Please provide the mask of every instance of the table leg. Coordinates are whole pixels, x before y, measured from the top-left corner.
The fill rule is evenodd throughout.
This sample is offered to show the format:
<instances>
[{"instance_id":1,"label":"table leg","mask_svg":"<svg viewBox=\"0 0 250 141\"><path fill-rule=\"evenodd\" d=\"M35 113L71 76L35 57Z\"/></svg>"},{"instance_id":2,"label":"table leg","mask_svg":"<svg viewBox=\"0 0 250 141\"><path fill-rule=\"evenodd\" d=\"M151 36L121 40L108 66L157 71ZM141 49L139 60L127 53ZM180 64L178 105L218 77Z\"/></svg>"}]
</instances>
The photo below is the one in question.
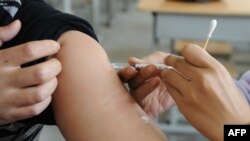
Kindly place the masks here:
<instances>
[{"instance_id":1,"label":"table leg","mask_svg":"<svg viewBox=\"0 0 250 141\"><path fill-rule=\"evenodd\" d=\"M122 8L123 12L127 12L128 10L129 4L129 0L122 0L123 4L123 10Z\"/></svg>"},{"instance_id":2,"label":"table leg","mask_svg":"<svg viewBox=\"0 0 250 141\"><path fill-rule=\"evenodd\" d=\"M106 0L106 11L107 17L106 26L109 27L110 27L112 23L114 10L113 3L115 1L111 0Z\"/></svg>"},{"instance_id":3,"label":"table leg","mask_svg":"<svg viewBox=\"0 0 250 141\"><path fill-rule=\"evenodd\" d=\"M91 18L94 30L98 33L99 33L100 23L100 0L92 0L91 3L91 9L92 13L91 11L92 16Z\"/></svg>"},{"instance_id":4,"label":"table leg","mask_svg":"<svg viewBox=\"0 0 250 141\"><path fill-rule=\"evenodd\" d=\"M153 40L154 44L158 44L159 43L159 39L157 37L157 33L156 35L157 31L157 18L158 14L157 13L153 13Z\"/></svg>"},{"instance_id":5,"label":"table leg","mask_svg":"<svg viewBox=\"0 0 250 141\"><path fill-rule=\"evenodd\" d=\"M72 13L72 1L70 0L63 0L63 8L64 12L68 13Z\"/></svg>"}]
</instances>

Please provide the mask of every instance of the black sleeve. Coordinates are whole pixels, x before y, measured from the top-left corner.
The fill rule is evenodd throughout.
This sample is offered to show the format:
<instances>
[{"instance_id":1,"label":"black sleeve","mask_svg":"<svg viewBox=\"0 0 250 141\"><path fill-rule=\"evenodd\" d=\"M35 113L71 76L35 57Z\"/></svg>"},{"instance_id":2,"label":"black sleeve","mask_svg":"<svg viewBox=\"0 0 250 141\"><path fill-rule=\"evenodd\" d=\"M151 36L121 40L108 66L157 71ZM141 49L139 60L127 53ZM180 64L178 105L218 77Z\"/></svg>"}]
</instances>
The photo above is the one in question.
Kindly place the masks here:
<instances>
[{"instance_id":1,"label":"black sleeve","mask_svg":"<svg viewBox=\"0 0 250 141\"><path fill-rule=\"evenodd\" d=\"M78 17L68 14L66 14L54 9L42 0L22 0L22 5L18 12L14 18L14 19L18 19L21 20L22 26L21 30L17 36L12 40L11 41L4 44L4 48L23 43L30 41L40 40L45 39L50 39L57 40L60 36L63 33L70 30L77 30L86 34L97 40L97 38L92 27L91 26L87 21Z\"/></svg>"},{"instance_id":2,"label":"black sleeve","mask_svg":"<svg viewBox=\"0 0 250 141\"><path fill-rule=\"evenodd\" d=\"M23 0L22 6L15 17L15 19L20 19L22 23L22 28L19 34L12 40L4 44L2 48L7 48L30 41L40 40L47 39L57 40L64 32L71 30L76 30L84 33L88 35L97 40L97 38L90 24L86 21L82 19L72 15L63 13L54 9L48 5L42 0ZM50 105L47 109L38 116L26 120L20 121L29 124L55 124L55 122L52 109ZM22 67L27 67L44 61L46 58L40 59L27 64L23 64Z\"/></svg>"}]
</instances>

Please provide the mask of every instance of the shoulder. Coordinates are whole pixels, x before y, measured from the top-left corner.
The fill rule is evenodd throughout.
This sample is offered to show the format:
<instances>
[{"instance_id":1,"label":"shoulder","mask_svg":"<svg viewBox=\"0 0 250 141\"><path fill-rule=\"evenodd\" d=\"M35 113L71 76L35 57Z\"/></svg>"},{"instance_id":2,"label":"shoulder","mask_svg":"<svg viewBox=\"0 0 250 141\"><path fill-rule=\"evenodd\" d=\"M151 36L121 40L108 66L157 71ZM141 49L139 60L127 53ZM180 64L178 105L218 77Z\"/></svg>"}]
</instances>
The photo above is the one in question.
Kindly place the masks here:
<instances>
[{"instance_id":1,"label":"shoulder","mask_svg":"<svg viewBox=\"0 0 250 141\"><path fill-rule=\"evenodd\" d=\"M108 58L104 50L98 42L92 38L87 34L74 30L70 30L72 31L68 31L61 35L59 39L58 40L61 46L61 51L60 49L59 54L64 54L64 55L61 56L66 56L65 54L69 54L71 57L73 53L75 57L76 56L78 55L82 57L81 60L103 58L104 60L108 60Z\"/></svg>"},{"instance_id":2,"label":"shoulder","mask_svg":"<svg viewBox=\"0 0 250 141\"><path fill-rule=\"evenodd\" d=\"M52 39L57 40L63 33L68 31L71 30L76 30L84 33L97 40L97 38L92 27L91 26L87 21L76 16L64 13L61 12L57 10L50 6L42 0L23 0L23 4L21 8L18 12L15 18L21 20L22 24L22 28L21 32L23 32L23 34L27 34L27 33L32 35L32 37L27 37L31 40L46 39ZM27 35L23 35L24 37Z\"/></svg>"},{"instance_id":3,"label":"shoulder","mask_svg":"<svg viewBox=\"0 0 250 141\"><path fill-rule=\"evenodd\" d=\"M82 68L83 70L80 72L84 73L88 73L89 71L97 73L96 76L101 74L97 72L101 70L101 68L109 68L110 64L109 59L105 51L98 42L86 34L82 33L78 31L69 31L61 35L58 41L60 43L61 47L60 51L58 53L55 57L62 63L63 69L66 72L73 72L70 74L77 74L75 72ZM94 62L95 65L90 65ZM77 70L73 69L71 68L77 68ZM100 68L98 67L103 66Z\"/></svg>"}]
</instances>

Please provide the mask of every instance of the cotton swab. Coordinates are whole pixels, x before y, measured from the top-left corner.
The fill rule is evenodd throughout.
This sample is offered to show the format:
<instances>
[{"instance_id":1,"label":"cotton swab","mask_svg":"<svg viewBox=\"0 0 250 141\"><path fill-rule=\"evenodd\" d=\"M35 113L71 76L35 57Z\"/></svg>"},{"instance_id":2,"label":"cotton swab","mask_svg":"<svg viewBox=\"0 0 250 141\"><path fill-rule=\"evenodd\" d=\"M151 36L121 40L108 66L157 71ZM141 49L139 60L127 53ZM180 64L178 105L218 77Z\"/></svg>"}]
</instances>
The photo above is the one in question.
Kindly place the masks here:
<instances>
[{"instance_id":1,"label":"cotton swab","mask_svg":"<svg viewBox=\"0 0 250 141\"><path fill-rule=\"evenodd\" d=\"M212 36L213 33L217 25L217 20L213 19L210 23L210 25L207 37L205 44L203 48L205 50L207 47L209 41Z\"/></svg>"}]
</instances>

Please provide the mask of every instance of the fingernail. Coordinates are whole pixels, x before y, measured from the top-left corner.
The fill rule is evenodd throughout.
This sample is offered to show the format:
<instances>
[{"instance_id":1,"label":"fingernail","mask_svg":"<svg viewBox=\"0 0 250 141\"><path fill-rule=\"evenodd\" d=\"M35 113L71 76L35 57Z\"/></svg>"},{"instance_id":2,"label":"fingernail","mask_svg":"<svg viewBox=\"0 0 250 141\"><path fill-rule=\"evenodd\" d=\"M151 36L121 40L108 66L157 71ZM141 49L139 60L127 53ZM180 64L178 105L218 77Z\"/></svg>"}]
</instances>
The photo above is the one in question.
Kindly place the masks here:
<instances>
[{"instance_id":1,"label":"fingernail","mask_svg":"<svg viewBox=\"0 0 250 141\"><path fill-rule=\"evenodd\" d=\"M20 22L20 20L16 20L12 22L11 25L16 24Z\"/></svg>"},{"instance_id":2,"label":"fingernail","mask_svg":"<svg viewBox=\"0 0 250 141\"><path fill-rule=\"evenodd\" d=\"M55 42L54 46L52 46L59 50L60 48L60 44L57 42Z\"/></svg>"},{"instance_id":3,"label":"fingernail","mask_svg":"<svg viewBox=\"0 0 250 141\"><path fill-rule=\"evenodd\" d=\"M13 29L14 30L18 28L20 28L21 22L20 20L17 20L13 21L10 25L9 23L8 27Z\"/></svg>"}]
</instances>

